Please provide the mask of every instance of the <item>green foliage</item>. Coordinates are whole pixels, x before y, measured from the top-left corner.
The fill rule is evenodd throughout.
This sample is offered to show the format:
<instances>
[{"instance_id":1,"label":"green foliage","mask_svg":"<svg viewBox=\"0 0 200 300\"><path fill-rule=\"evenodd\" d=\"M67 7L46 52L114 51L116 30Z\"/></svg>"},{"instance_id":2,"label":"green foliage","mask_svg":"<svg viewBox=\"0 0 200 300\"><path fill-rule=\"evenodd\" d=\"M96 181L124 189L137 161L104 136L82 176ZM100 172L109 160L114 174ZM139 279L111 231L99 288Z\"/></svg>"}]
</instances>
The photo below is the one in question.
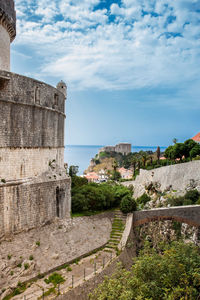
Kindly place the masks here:
<instances>
[{"instance_id":1,"label":"green foliage","mask_svg":"<svg viewBox=\"0 0 200 300\"><path fill-rule=\"evenodd\" d=\"M175 242L170 245L163 245L157 253L148 242L145 247L145 248L135 260L133 265L130 271L125 270L119 264L117 271L110 278L106 276L104 282L93 292L95 293L89 295L89 300L130 300L134 299L141 300L146 299L146 300L187 299L198 299L200 290L200 255L197 247L191 244L186 244L179 242Z\"/></svg>"},{"instance_id":2,"label":"green foliage","mask_svg":"<svg viewBox=\"0 0 200 300\"><path fill-rule=\"evenodd\" d=\"M79 167L77 166L72 165L72 166L69 167L69 174L71 177L76 176L76 175L78 172Z\"/></svg>"},{"instance_id":3,"label":"green foliage","mask_svg":"<svg viewBox=\"0 0 200 300\"><path fill-rule=\"evenodd\" d=\"M88 180L84 177L76 176L76 175L72 177L72 188L79 187L80 187L87 184L88 182Z\"/></svg>"},{"instance_id":4,"label":"green foliage","mask_svg":"<svg viewBox=\"0 0 200 300\"><path fill-rule=\"evenodd\" d=\"M36 244L39 248L40 244L40 241L36 241Z\"/></svg>"},{"instance_id":5,"label":"green foliage","mask_svg":"<svg viewBox=\"0 0 200 300\"><path fill-rule=\"evenodd\" d=\"M151 197L149 196L145 193L144 194L136 199L137 204L139 204L141 208L143 208L145 204L151 200Z\"/></svg>"},{"instance_id":6,"label":"green foliage","mask_svg":"<svg viewBox=\"0 0 200 300\"><path fill-rule=\"evenodd\" d=\"M72 268L69 266L67 266L67 271L70 272L72 271Z\"/></svg>"},{"instance_id":7,"label":"green foliage","mask_svg":"<svg viewBox=\"0 0 200 300\"><path fill-rule=\"evenodd\" d=\"M172 146L169 146L165 151L165 157L170 159L171 160L180 159L181 161L184 155L185 159L190 158L192 159L193 158L200 154L200 145L191 139L190 139L188 140L187 140L183 143L176 143Z\"/></svg>"},{"instance_id":8,"label":"green foliage","mask_svg":"<svg viewBox=\"0 0 200 300\"><path fill-rule=\"evenodd\" d=\"M100 211L107 210L119 206L121 199L126 195L132 196L132 191L126 187L119 185L107 183L98 184L94 183L89 183L82 185L75 185L72 189L72 213L76 213L96 211Z\"/></svg>"},{"instance_id":9,"label":"green foliage","mask_svg":"<svg viewBox=\"0 0 200 300\"><path fill-rule=\"evenodd\" d=\"M133 197L129 195L127 195L123 197L120 204L120 209L123 213L127 213L132 212L136 210L136 203L135 199L131 198Z\"/></svg>"},{"instance_id":10,"label":"green foliage","mask_svg":"<svg viewBox=\"0 0 200 300\"><path fill-rule=\"evenodd\" d=\"M49 279L44 279L45 283L50 284L48 283L52 283L54 286L54 287L61 283L63 283L65 280L60 274L55 272L56 273L54 273L47 278Z\"/></svg>"},{"instance_id":11,"label":"green foliage","mask_svg":"<svg viewBox=\"0 0 200 300\"><path fill-rule=\"evenodd\" d=\"M119 172L115 170L114 169L111 173L111 180L113 180L118 181L121 177L121 176L120 172Z\"/></svg>"},{"instance_id":12,"label":"green foliage","mask_svg":"<svg viewBox=\"0 0 200 300\"><path fill-rule=\"evenodd\" d=\"M28 263L24 263L24 268L26 271L29 267L29 264Z\"/></svg>"},{"instance_id":13,"label":"green foliage","mask_svg":"<svg viewBox=\"0 0 200 300\"><path fill-rule=\"evenodd\" d=\"M190 150L189 154L190 158L195 158L196 156L200 155L200 144L197 144Z\"/></svg>"},{"instance_id":14,"label":"green foliage","mask_svg":"<svg viewBox=\"0 0 200 300\"><path fill-rule=\"evenodd\" d=\"M188 191L184 196L176 197L169 198L168 200L167 200L171 207L172 206L176 206L191 205L200 204L200 194L196 189Z\"/></svg>"},{"instance_id":15,"label":"green foliage","mask_svg":"<svg viewBox=\"0 0 200 300\"><path fill-rule=\"evenodd\" d=\"M17 287L17 288L14 289L12 293L4 297L3 300L9 300L13 298L13 297L22 293L26 290L26 283L22 284L19 280Z\"/></svg>"},{"instance_id":16,"label":"green foliage","mask_svg":"<svg viewBox=\"0 0 200 300\"><path fill-rule=\"evenodd\" d=\"M29 258L29 260L33 260L34 259L33 255L30 255Z\"/></svg>"}]
</instances>

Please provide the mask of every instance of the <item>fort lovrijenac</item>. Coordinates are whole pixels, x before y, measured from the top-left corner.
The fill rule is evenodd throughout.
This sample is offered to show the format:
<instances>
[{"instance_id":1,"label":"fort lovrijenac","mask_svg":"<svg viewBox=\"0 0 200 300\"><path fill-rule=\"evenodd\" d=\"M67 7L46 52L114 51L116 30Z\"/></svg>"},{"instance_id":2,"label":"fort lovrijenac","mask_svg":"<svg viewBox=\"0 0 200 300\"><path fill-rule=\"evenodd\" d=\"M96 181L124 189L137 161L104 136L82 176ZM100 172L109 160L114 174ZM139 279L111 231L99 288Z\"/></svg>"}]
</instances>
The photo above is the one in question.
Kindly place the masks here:
<instances>
[{"instance_id":1,"label":"fort lovrijenac","mask_svg":"<svg viewBox=\"0 0 200 300\"><path fill-rule=\"evenodd\" d=\"M64 167L64 126L65 116L64 111L67 88L64 82L58 83L57 89L42 82L10 72L10 44L16 36L16 17L14 4L14 0L0 0L0 237L6 234L14 233L39 226L53 220L57 217L62 218L70 217L71 204L70 187L70 179Z\"/></svg>"}]
</instances>

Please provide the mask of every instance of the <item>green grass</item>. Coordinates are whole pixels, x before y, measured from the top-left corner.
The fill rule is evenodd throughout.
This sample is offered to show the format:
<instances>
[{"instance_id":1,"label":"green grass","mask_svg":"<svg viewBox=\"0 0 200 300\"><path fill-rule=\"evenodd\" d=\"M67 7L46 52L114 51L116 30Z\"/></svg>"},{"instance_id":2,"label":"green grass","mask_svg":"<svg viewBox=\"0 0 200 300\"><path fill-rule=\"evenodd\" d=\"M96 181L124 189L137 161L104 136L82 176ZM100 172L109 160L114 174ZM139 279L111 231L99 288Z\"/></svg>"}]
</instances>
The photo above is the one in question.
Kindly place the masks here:
<instances>
[{"instance_id":1,"label":"green grass","mask_svg":"<svg viewBox=\"0 0 200 300\"><path fill-rule=\"evenodd\" d=\"M57 285L58 284L63 283L65 280L60 274L55 272L56 273L51 274L47 279L44 279L45 283L47 284L52 283L54 286L55 288Z\"/></svg>"},{"instance_id":2,"label":"green grass","mask_svg":"<svg viewBox=\"0 0 200 300\"><path fill-rule=\"evenodd\" d=\"M6 297L3 298L3 300L9 300L13 298L14 296L19 295L25 291L26 289L26 284L23 284L19 282L17 288L15 288L11 294L6 296Z\"/></svg>"},{"instance_id":3,"label":"green grass","mask_svg":"<svg viewBox=\"0 0 200 300\"><path fill-rule=\"evenodd\" d=\"M71 213L71 216L72 218L86 216L90 216L100 214L105 212L114 211L117 209L115 208L113 208L108 210L94 211L88 211L76 213Z\"/></svg>"}]
</instances>

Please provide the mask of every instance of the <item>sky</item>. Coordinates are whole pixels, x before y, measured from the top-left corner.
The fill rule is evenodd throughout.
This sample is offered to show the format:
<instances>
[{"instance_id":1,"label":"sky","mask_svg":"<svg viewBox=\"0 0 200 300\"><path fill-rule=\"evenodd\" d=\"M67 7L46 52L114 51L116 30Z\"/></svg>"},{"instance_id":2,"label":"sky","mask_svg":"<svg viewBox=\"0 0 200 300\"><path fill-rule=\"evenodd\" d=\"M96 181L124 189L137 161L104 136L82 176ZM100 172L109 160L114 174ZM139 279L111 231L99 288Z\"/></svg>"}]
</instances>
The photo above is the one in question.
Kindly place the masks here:
<instances>
[{"instance_id":1,"label":"sky","mask_svg":"<svg viewBox=\"0 0 200 300\"><path fill-rule=\"evenodd\" d=\"M11 47L11 71L41 80L55 86L61 79L65 81L68 87L68 98L66 102L65 144L86 145L111 145L120 142L128 142L138 146L167 146L172 143L173 138L177 138L180 143L193 136L200 131L200 5L200 0L88 0L15 0L17 16L17 36Z\"/></svg>"}]
</instances>

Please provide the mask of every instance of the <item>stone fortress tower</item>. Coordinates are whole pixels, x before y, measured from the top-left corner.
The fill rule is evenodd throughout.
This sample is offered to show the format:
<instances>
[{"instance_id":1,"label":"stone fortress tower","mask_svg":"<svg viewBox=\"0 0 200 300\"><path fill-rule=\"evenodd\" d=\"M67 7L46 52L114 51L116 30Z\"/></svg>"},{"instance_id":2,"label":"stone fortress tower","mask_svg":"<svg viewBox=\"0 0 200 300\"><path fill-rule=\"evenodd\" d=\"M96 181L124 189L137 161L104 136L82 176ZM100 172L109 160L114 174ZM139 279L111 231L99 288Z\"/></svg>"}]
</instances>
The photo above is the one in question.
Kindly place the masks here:
<instances>
[{"instance_id":1,"label":"stone fortress tower","mask_svg":"<svg viewBox=\"0 0 200 300\"><path fill-rule=\"evenodd\" d=\"M3 1L5 0L0 0L0 69L9 71L10 69L10 44L14 39L16 35L16 16L14 8L14 4L13 0L9 0Z\"/></svg>"},{"instance_id":2,"label":"stone fortress tower","mask_svg":"<svg viewBox=\"0 0 200 300\"><path fill-rule=\"evenodd\" d=\"M56 88L55 88L37 80L9 72L10 68L10 43L15 38L16 32L16 21L14 4L14 0L0 0L0 237L6 234L13 233L29 229L53 221L55 217L64 218L69 217L71 209L70 183L70 178L66 173L64 166L64 132L65 110L65 102L67 94L67 88L64 82L60 81Z\"/></svg>"}]
</instances>

